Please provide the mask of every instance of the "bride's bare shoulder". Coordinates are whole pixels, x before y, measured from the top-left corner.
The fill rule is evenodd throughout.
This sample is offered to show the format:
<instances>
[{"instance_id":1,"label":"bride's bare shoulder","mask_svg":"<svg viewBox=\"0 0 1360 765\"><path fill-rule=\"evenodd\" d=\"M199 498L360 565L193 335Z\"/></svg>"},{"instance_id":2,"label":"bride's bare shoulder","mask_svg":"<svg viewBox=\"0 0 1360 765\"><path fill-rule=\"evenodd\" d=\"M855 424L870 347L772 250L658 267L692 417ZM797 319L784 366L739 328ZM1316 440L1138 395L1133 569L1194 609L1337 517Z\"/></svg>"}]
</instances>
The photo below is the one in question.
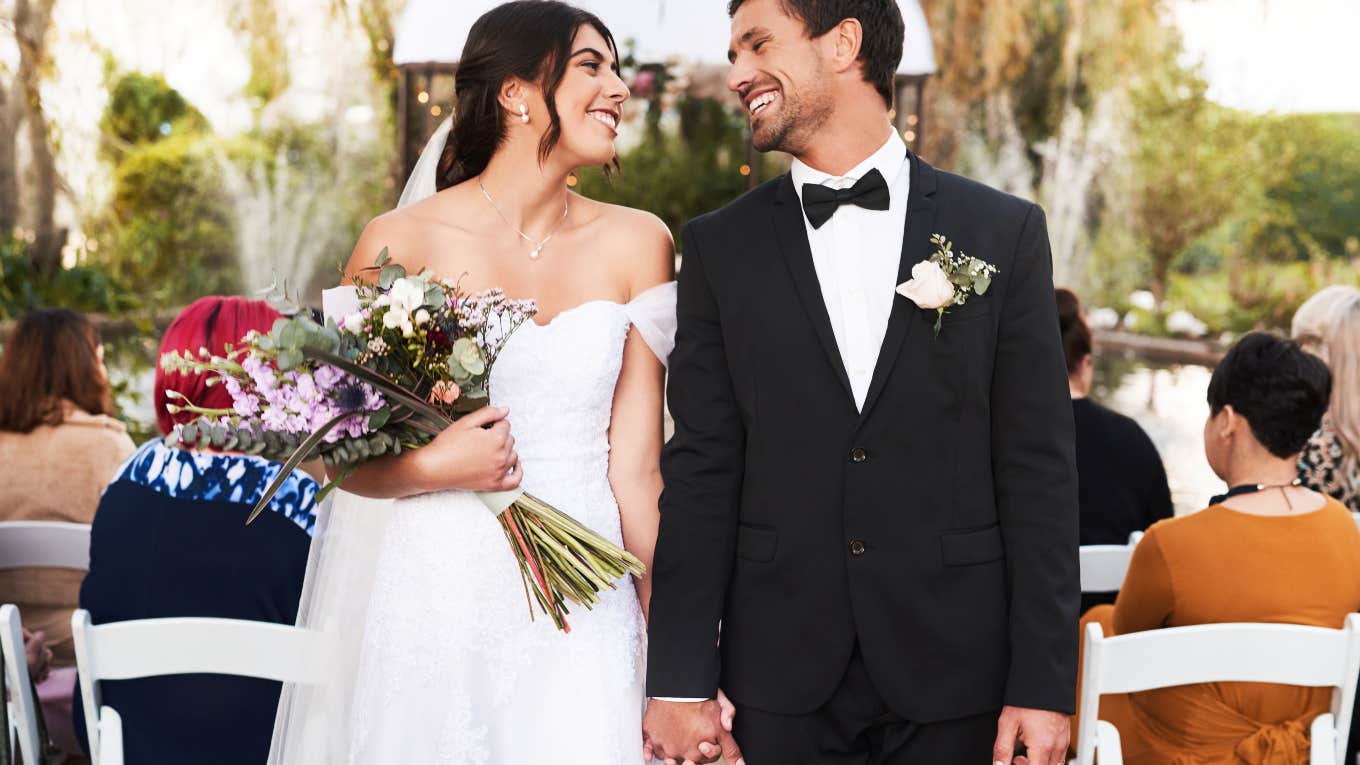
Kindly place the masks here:
<instances>
[{"instance_id":1,"label":"bride's bare shoulder","mask_svg":"<svg viewBox=\"0 0 1360 765\"><path fill-rule=\"evenodd\" d=\"M435 265L430 261L432 255L469 234L458 223L457 207L461 202L451 190L376 216L366 225L357 242L345 270L346 279L373 265L383 248L387 250L391 260L404 266L412 272Z\"/></svg>"},{"instance_id":2,"label":"bride's bare shoulder","mask_svg":"<svg viewBox=\"0 0 1360 765\"><path fill-rule=\"evenodd\" d=\"M594 215L590 224L592 241L598 242L598 251L607 254L612 265L621 270L633 296L651 287L674 278L675 246L670 230L658 216L643 210L585 199Z\"/></svg>"}]
</instances>

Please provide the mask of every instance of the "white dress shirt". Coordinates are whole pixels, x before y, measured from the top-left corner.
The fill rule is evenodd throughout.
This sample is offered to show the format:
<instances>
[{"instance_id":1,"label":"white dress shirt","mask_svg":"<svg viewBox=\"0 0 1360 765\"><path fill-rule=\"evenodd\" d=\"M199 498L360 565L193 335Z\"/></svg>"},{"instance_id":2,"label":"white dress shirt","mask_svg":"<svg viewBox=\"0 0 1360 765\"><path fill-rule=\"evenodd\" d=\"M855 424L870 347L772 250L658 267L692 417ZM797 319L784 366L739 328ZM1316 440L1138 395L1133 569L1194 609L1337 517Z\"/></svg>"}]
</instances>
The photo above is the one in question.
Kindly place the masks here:
<instances>
[{"instance_id":1,"label":"white dress shirt","mask_svg":"<svg viewBox=\"0 0 1360 765\"><path fill-rule=\"evenodd\" d=\"M803 217L816 271L837 345L852 386L857 409L862 409L886 331L896 291L910 182L910 168L905 143L889 124L887 142L843 177L835 177L794 159L790 176L801 201L803 183L818 183L837 189L849 188L872 169L878 169L890 189L890 208L883 211L870 210L849 204L843 206L818 230ZM661 701L698 702L707 699L654 697Z\"/></svg>"},{"instance_id":2,"label":"white dress shirt","mask_svg":"<svg viewBox=\"0 0 1360 765\"><path fill-rule=\"evenodd\" d=\"M890 134L883 146L843 176L835 177L794 159L790 175L801 202L803 184L821 184L838 190L851 187L873 168L879 170L890 190L889 210L870 210L850 204L843 205L817 230L803 216L814 265L839 352L848 375L857 408L862 410L882 345L895 296L901 256L911 173L905 143L891 126L885 126Z\"/></svg>"}]
</instances>

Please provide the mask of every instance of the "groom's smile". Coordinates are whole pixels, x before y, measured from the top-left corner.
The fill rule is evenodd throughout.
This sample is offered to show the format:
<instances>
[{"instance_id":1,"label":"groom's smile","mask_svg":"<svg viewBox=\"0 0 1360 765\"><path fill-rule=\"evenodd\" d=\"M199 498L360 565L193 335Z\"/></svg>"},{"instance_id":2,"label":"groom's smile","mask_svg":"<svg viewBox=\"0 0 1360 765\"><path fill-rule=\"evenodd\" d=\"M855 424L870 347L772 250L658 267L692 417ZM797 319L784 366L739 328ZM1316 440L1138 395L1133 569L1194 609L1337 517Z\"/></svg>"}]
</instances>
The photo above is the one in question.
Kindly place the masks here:
<instances>
[{"instance_id":1,"label":"groom's smile","mask_svg":"<svg viewBox=\"0 0 1360 765\"><path fill-rule=\"evenodd\" d=\"M732 66L727 83L728 88L740 98L748 113L754 147L761 151L779 150L793 151L806 135L815 134L831 109L830 96L821 80L825 79L824 54L825 41L810 38L803 22L789 14L777 0L747 0L737 9L732 21L732 35L728 55Z\"/></svg>"}]
</instances>

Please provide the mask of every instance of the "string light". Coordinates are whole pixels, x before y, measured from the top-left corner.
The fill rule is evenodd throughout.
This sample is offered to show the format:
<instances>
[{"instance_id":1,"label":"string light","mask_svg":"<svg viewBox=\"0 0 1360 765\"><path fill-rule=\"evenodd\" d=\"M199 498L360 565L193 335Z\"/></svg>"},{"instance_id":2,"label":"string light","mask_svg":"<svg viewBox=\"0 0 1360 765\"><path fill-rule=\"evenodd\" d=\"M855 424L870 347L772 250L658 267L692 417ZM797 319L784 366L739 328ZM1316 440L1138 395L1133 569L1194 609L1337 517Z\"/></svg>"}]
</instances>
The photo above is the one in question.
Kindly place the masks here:
<instances>
[{"instance_id":1,"label":"string light","mask_svg":"<svg viewBox=\"0 0 1360 765\"><path fill-rule=\"evenodd\" d=\"M903 135L904 140L908 142L912 142L916 139L917 135L914 130L906 130Z\"/></svg>"},{"instance_id":2,"label":"string light","mask_svg":"<svg viewBox=\"0 0 1360 765\"><path fill-rule=\"evenodd\" d=\"M423 105L429 101L430 95L427 91L420 91L417 95L417 102Z\"/></svg>"},{"instance_id":3,"label":"string light","mask_svg":"<svg viewBox=\"0 0 1360 765\"><path fill-rule=\"evenodd\" d=\"M919 117L915 114L909 114L906 119L907 124L911 126L915 126L918 122Z\"/></svg>"},{"instance_id":4,"label":"string light","mask_svg":"<svg viewBox=\"0 0 1360 765\"><path fill-rule=\"evenodd\" d=\"M753 170L749 165L743 164L739 169L739 173L743 176L749 176Z\"/></svg>"},{"instance_id":5,"label":"string light","mask_svg":"<svg viewBox=\"0 0 1360 765\"><path fill-rule=\"evenodd\" d=\"M436 105L431 108L430 112L433 116L437 117L441 115L442 111L441 106Z\"/></svg>"},{"instance_id":6,"label":"string light","mask_svg":"<svg viewBox=\"0 0 1360 765\"><path fill-rule=\"evenodd\" d=\"M578 178L574 175L569 175L567 181L567 185L572 188L576 187L578 183Z\"/></svg>"}]
</instances>

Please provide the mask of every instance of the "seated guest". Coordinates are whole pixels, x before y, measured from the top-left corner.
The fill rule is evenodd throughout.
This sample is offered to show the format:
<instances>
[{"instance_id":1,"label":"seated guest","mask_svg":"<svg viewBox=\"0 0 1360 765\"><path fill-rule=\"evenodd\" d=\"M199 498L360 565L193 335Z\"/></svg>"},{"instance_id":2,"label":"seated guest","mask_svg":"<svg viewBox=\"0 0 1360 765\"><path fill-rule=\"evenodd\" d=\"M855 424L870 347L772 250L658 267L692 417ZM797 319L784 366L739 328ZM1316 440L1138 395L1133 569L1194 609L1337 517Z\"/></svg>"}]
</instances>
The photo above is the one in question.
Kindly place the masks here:
<instances>
[{"instance_id":1,"label":"seated guest","mask_svg":"<svg viewBox=\"0 0 1360 765\"><path fill-rule=\"evenodd\" d=\"M0 521L53 521L91 524L103 489L135 448L123 424L115 419L108 376L103 363L103 349L95 328L80 314L63 308L32 311L18 323L0 356L0 502ZM79 752L71 725L71 701L75 683L74 656L70 620L77 603L84 571L51 568L0 570L0 602L17 604L24 627L44 636L55 669L38 690L51 739L59 750Z\"/></svg>"},{"instance_id":2,"label":"seated guest","mask_svg":"<svg viewBox=\"0 0 1360 765\"><path fill-rule=\"evenodd\" d=\"M1319 429L1310 440L1299 460L1299 473L1304 485L1341 500L1353 512L1360 512L1360 287L1335 285L1323 289L1303 304L1295 314L1292 324L1292 334L1295 340L1327 362L1332 375L1332 393L1328 411Z\"/></svg>"},{"instance_id":3,"label":"seated guest","mask_svg":"<svg viewBox=\"0 0 1360 765\"><path fill-rule=\"evenodd\" d=\"M1217 366L1209 384L1210 415L1203 430L1208 464L1231 488L1200 513L1156 523L1138 545L1116 604L1095 607L1081 621L1098 621L1109 635L1209 623L1264 622L1340 628L1348 614L1360 610L1360 535L1348 511L1336 500L1299 485L1294 467L1299 453L1320 422L1330 394L1330 376L1324 363L1290 341L1257 332L1244 337ZM1128 765L1267 765L1308 762L1310 721L1330 708L1332 689L1253 683L1209 683L1103 697L1099 715L1119 729Z\"/></svg>"},{"instance_id":4,"label":"seated guest","mask_svg":"<svg viewBox=\"0 0 1360 765\"><path fill-rule=\"evenodd\" d=\"M1127 544L1131 533L1145 530L1156 521L1173 516L1173 504L1163 463L1152 441L1134 420L1100 405L1089 398L1093 374L1093 337L1078 298L1072 291L1056 289L1056 299L1073 403L1075 427L1075 448L1079 480L1080 545ZM1114 602L1114 593L1083 593L1083 611L1097 604Z\"/></svg>"},{"instance_id":5,"label":"seated guest","mask_svg":"<svg viewBox=\"0 0 1360 765\"><path fill-rule=\"evenodd\" d=\"M1332 285L1321 290L1302 304L1293 317L1291 335L1301 346L1323 359L1332 373L1332 391L1328 410L1319 429L1310 439L1298 462L1299 475L1304 485L1340 500L1353 512L1360 512L1360 288L1348 285ZM1351 732L1345 762L1355 764L1360 756L1360 716L1353 715Z\"/></svg>"},{"instance_id":6,"label":"seated guest","mask_svg":"<svg viewBox=\"0 0 1360 765\"><path fill-rule=\"evenodd\" d=\"M251 508L283 466L252 455L179 449L156 440L140 448L105 491L93 524L90 571L81 590L80 603L96 624L159 617L218 617L294 624L298 607L313 526L317 481L296 470L259 518L248 527L245 522ZM103 702L122 714L125 757L129 763L257 763L266 761L281 686L278 682L217 675L186 675L102 682ZM166 330L160 354L205 348L219 355L251 330L268 331L279 315L264 302L209 296L187 307ZM159 429L167 434L193 417L167 411L168 392L176 392L201 408L231 408L230 394L220 385L209 386L207 375L169 374L158 367L154 391ZM83 709L77 701L77 725L84 737Z\"/></svg>"}]
</instances>

